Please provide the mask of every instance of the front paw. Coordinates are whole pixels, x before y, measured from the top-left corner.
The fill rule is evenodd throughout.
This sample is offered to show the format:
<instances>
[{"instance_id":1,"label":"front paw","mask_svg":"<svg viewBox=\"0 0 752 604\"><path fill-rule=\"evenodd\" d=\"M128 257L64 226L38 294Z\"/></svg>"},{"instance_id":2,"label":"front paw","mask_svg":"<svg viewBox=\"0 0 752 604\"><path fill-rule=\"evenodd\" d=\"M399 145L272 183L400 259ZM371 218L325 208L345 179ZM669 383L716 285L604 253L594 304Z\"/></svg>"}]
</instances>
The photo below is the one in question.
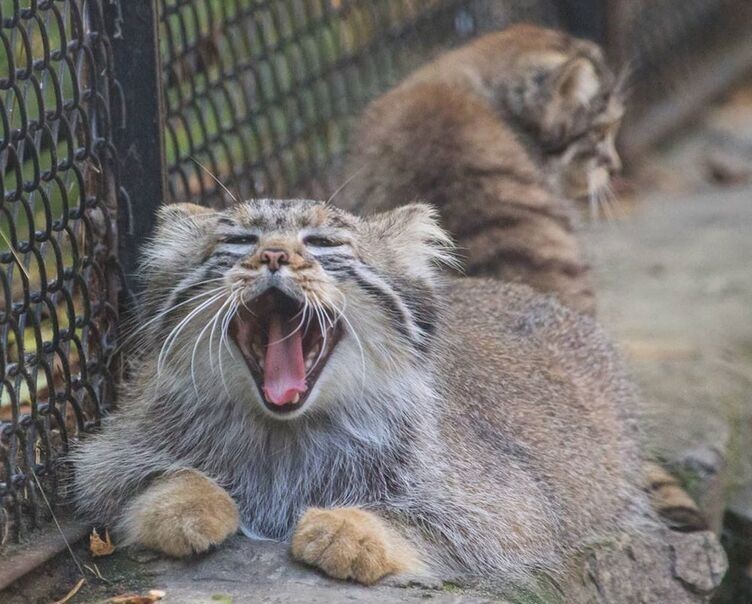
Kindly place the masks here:
<instances>
[{"instance_id":1,"label":"front paw","mask_svg":"<svg viewBox=\"0 0 752 604\"><path fill-rule=\"evenodd\" d=\"M356 508L317 509L312 507L300 519L292 539L292 554L295 559L319 568L332 577L339 579L351 579L369 586L386 575L404 571L417 564L410 548L400 537L390 530L382 520L373 514Z\"/></svg>"},{"instance_id":2,"label":"front paw","mask_svg":"<svg viewBox=\"0 0 752 604\"><path fill-rule=\"evenodd\" d=\"M174 557L183 557L206 551L212 546L220 543L238 530L239 516L236 505L227 492L199 471L185 470L174 474L161 478L129 504L120 527L125 536L125 543L138 543Z\"/></svg>"}]
</instances>

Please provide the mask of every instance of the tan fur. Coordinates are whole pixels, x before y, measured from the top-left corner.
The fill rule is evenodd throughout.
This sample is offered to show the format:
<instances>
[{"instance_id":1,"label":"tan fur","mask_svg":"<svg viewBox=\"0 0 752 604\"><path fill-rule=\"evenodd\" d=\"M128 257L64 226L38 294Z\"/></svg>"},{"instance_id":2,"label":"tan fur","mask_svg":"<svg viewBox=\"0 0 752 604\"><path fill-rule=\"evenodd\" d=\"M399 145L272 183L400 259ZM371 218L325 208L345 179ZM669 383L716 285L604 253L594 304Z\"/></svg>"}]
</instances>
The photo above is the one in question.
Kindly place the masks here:
<instances>
[{"instance_id":1,"label":"tan fur","mask_svg":"<svg viewBox=\"0 0 752 604\"><path fill-rule=\"evenodd\" d=\"M425 66L367 108L353 132L347 174L353 178L336 199L344 207L368 212L385 210L415 200L430 202L439 208L444 224L457 240L469 274L527 283L540 291L555 293L565 305L590 314L595 310L588 269L573 231L574 209L567 197L587 196L591 180L604 181L601 172L619 169L618 157L613 146L613 132L604 133L603 143L595 141L587 160L581 159L577 148L587 146L579 131L612 129L620 116L621 104L617 100L596 110L595 96L614 84L597 46L554 31L530 26L518 26L481 38ZM548 148L560 146L563 150L550 153ZM539 84L537 78L545 78L546 85Z\"/></svg>"},{"instance_id":2,"label":"tan fur","mask_svg":"<svg viewBox=\"0 0 752 604\"><path fill-rule=\"evenodd\" d=\"M452 261L451 244L430 206L415 204L364 219L313 201L255 200L218 212L195 214L190 208L164 210L142 265L148 293L147 316L118 413L107 418L103 431L75 450L77 507L90 521L115 527L117 536L180 556L205 549L229 536L239 524L245 535L292 541L293 556L334 576L371 584L387 574L478 577L512 583L529 581L538 572L560 577L585 544L653 523L642 485L634 393L610 344L593 321L524 286L481 279L447 279L438 266ZM339 340L297 406L283 410L270 405L256 371L243 352L253 339L229 328L255 309L256 320L299 312L306 302L311 323ZM251 260L268 244L281 245L305 260L273 271ZM254 303L285 292L275 308ZM245 324L254 334L264 331L264 323Z\"/></svg>"},{"instance_id":3,"label":"tan fur","mask_svg":"<svg viewBox=\"0 0 752 604\"><path fill-rule=\"evenodd\" d=\"M132 501L125 515L126 521L122 528L124 543L138 543L174 557L183 557L207 551L210 547L220 543L238 530L239 518L237 507L227 492L201 472L190 470L183 471L163 476Z\"/></svg>"},{"instance_id":4,"label":"tan fur","mask_svg":"<svg viewBox=\"0 0 752 604\"><path fill-rule=\"evenodd\" d=\"M341 508L327 509L311 508L299 519L290 545L293 558L319 568L332 577L340 579L351 579L367 585L373 584L386 575L405 572L417 572L421 567L416 553L411 546L373 513L355 508Z\"/></svg>"},{"instance_id":5,"label":"tan fur","mask_svg":"<svg viewBox=\"0 0 752 604\"><path fill-rule=\"evenodd\" d=\"M417 199L430 202L440 209L443 223L456 238L469 275L492 277L525 284L545 293L554 293L563 304L587 314L595 313L595 298L574 227L576 222L570 200L608 182L608 174L622 168L614 143L623 108L618 89L595 111L586 110L600 90L617 86L598 46L560 32L529 25L517 25L504 31L487 35L426 65L367 108L353 132L348 170L353 179L338 198L341 205L367 212L384 210ZM692 531L704 526L696 505L679 485L655 487L649 474L645 482L654 507L672 526ZM577 142L559 155L547 155L546 148L562 144L567 132L583 130L599 137L593 148L597 150L600 166L575 161ZM536 88L535 79L553 73L550 89Z\"/></svg>"},{"instance_id":6,"label":"tan fur","mask_svg":"<svg viewBox=\"0 0 752 604\"><path fill-rule=\"evenodd\" d=\"M657 463L649 462L644 465L646 479L645 488L653 507L663 520L673 529L685 532L708 530L709 526L705 517L695 502L674 476Z\"/></svg>"}]
</instances>

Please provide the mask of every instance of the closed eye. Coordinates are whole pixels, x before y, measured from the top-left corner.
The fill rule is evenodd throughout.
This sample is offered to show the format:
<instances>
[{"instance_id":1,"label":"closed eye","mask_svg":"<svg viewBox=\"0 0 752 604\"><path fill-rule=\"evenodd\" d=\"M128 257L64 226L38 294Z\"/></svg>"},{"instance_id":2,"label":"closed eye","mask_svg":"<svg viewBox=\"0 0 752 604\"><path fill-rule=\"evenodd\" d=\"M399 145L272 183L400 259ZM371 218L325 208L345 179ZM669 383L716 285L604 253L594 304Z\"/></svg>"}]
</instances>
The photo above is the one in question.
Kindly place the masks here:
<instances>
[{"instance_id":1,"label":"closed eye","mask_svg":"<svg viewBox=\"0 0 752 604\"><path fill-rule=\"evenodd\" d=\"M258 242L258 236L251 234L244 234L240 235L233 235L222 238L222 243L241 245L250 245L254 244Z\"/></svg>"},{"instance_id":2,"label":"closed eye","mask_svg":"<svg viewBox=\"0 0 752 604\"><path fill-rule=\"evenodd\" d=\"M316 247L335 247L343 245L342 241L326 237L320 236L309 236L304 238L304 243L309 246Z\"/></svg>"}]
</instances>

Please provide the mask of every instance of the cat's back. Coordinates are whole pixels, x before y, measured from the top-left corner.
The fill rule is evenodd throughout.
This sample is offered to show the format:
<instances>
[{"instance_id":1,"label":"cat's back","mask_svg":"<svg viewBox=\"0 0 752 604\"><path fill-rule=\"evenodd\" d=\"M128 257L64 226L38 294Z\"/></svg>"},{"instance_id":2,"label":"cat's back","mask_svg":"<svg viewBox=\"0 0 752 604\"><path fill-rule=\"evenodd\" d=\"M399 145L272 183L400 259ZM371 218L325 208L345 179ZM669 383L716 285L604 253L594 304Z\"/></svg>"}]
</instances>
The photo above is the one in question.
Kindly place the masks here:
<instances>
[{"instance_id":1,"label":"cat's back","mask_svg":"<svg viewBox=\"0 0 752 604\"><path fill-rule=\"evenodd\" d=\"M484 476L496 476L498 480L508 480L509 468L522 465L540 477L545 491L553 494L556 504L588 515L590 524L603 526L634 507L644 509L638 486L640 469L634 392L608 339L592 319L563 307L553 297L542 295L527 287L490 280L468 278L452 281L447 290L447 340L438 372L443 400L442 431L450 455L468 468L480 468L475 480L485 480Z\"/></svg>"},{"instance_id":2,"label":"cat's back","mask_svg":"<svg viewBox=\"0 0 752 604\"><path fill-rule=\"evenodd\" d=\"M382 211L413 201L429 202L439 210L443 225L457 241L469 275L493 277L528 284L540 291L555 292L565 304L591 314L594 310L594 296L589 279L589 267L582 257L574 232L576 213L573 203L550 190L550 173L542 169L531 150L530 134L499 110L498 101L490 93L493 77L511 78L520 71L518 61L532 52L524 43L514 52L499 52L507 39L527 39L526 28L516 29L491 35L445 55L421 69L365 108L351 135L344 188L336 194L336 205L365 214ZM545 36L559 36L554 31Z\"/></svg>"},{"instance_id":3,"label":"cat's back","mask_svg":"<svg viewBox=\"0 0 752 604\"><path fill-rule=\"evenodd\" d=\"M531 162L514 133L499 117L487 100L464 88L448 86L442 81L429 79L406 82L372 102L361 116L352 134L347 170L348 184L337 197L336 204L350 210L383 211L415 199L430 202L439 207L446 207L458 199L472 207L480 184L467 178L514 173L517 185L534 186L539 180L535 165ZM545 198L539 194L530 202Z\"/></svg>"},{"instance_id":4,"label":"cat's back","mask_svg":"<svg viewBox=\"0 0 752 604\"><path fill-rule=\"evenodd\" d=\"M592 318L564 307L551 296L541 294L526 286L484 279L466 278L451 281L447 288L446 309L448 342L440 371L454 399L454 414L480 414L489 420L517 426L533 438L567 448L584 449L588 446L602 446L605 452L616 441L631 449L636 429L634 392L617 353L607 337ZM566 426L565 433L555 435L556 428ZM591 442L572 443L578 436ZM571 422L572 414L577 414L578 422Z\"/></svg>"},{"instance_id":5,"label":"cat's back","mask_svg":"<svg viewBox=\"0 0 752 604\"><path fill-rule=\"evenodd\" d=\"M567 309L551 298L524 286L467 277L450 283L447 290L446 341L437 373L443 409L440 425L447 456L457 471L457 480L476 497L476 492L469 485L519 484L521 469L528 477L533 475L540 500L493 503L489 505L543 506L562 521L562 537L580 536L629 523L648 508L640 489L640 466L636 423L634 419L634 397L616 355L599 328L590 318Z\"/></svg>"},{"instance_id":6,"label":"cat's back","mask_svg":"<svg viewBox=\"0 0 752 604\"><path fill-rule=\"evenodd\" d=\"M446 286L446 308L448 320L458 338L480 338L492 349L510 353L522 350L540 350L543 345L548 355L558 355L559 351L566 352L567 358L573 360L573 364L585 364L591 373L596 370L611 371L619 366L618 356L609 339L593 318L563 305L552 295L539 292L525 284L511 283L486 278L468 277L449 280Z\"/></svg>"}]
</instances>

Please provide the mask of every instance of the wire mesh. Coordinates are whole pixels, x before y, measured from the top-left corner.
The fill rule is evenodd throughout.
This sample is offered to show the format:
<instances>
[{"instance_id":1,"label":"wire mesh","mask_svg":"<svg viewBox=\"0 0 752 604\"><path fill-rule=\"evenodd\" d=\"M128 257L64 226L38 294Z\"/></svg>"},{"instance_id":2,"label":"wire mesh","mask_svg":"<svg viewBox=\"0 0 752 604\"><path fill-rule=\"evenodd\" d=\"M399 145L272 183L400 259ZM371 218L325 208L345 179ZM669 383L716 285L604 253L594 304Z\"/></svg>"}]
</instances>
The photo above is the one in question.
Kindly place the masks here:
<instances>
[{"instance_id":1,"label":"wire mesh","mask_svg":"<svg viewBox=\"0 0 752 604\"><path fill-rule=\"evenodd\" d=\"M555 5L545 0L293 0L160 0L161 22L160 40L166 103L165 142L171 200L223 204L230 198L208 173L214 174L237 197L303 194L309 196L324 196L332 187L352 119L365 104L435 52L472 37L482 30L520 20L556 23Z\"/></svg>"},{"instance_id":2,"label":"wire mesh","mask_svg":"<svg viewBox=\"0 0 752 604\"><path fill-rule=\"evenodd\" d=\"M114 399L114 378L108 364L115 344L118 293L121 283L116 254L117 165L112 140L113 117L109 107L118 105L119 86L114 77L103 12L104 0L0 0L0 290L0 512L0 543L20 542L29 529L43 524L64 499L67 473L65 454L78 437L96 426Z\"/></svg>"}]
</instances>

